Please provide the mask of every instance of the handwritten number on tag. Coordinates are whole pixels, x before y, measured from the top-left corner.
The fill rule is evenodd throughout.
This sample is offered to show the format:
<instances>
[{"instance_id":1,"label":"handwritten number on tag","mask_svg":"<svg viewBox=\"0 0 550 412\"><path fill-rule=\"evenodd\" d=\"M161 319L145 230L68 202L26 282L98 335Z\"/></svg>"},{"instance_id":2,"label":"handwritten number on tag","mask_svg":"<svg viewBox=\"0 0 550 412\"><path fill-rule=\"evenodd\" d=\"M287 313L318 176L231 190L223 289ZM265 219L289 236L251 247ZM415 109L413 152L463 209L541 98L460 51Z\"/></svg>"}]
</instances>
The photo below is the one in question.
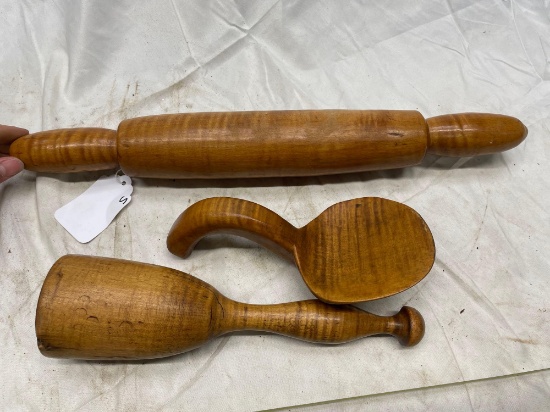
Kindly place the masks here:
<instances>
[{"instance_id":1,"label":"handwritten number on tag","mask_svg":"<svg viewBox=\"0 0 550 412\"><path fill-rule=\"evenodd\" d=\"M81 243L86 243L90 241L107 228L119 212L131 202L133 189L130 177L114 175L109 177L103 176L83 193L75 199L58 209L54 215L57 221L72 235Z\"/></svg>"}]
</instances>

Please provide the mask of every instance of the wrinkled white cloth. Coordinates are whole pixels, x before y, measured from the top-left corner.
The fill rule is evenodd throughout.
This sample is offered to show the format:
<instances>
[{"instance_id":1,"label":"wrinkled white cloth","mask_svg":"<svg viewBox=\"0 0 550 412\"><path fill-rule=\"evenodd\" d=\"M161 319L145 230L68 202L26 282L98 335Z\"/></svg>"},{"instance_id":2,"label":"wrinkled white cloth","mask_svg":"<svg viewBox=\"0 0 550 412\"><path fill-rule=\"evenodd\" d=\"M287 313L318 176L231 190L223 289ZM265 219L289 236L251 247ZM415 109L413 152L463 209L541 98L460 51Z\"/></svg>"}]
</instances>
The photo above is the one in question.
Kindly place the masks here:
<instances>
[{"instance_id":1,"label":"wrinkled white cloth","mask_svg":"<svg viewBox=\"0 0 550 412\"><path fill-rule=\"evenodd\" d=\"M151 2L69 1L17 2L1 0L0 17L0 123L30 128L31 132L57 128L87 126L115 128L121 120L143 115L182 112L289 109L417 109L426 116L469 111L501 113L519 117L530 130L526 142L507 152L486 157L454 159L427 156L421 165L407 169L326 177L187 181L134 179L133 201L92 243L80 245L54 219L54 211L86 190L102 173L48 175L25 172L0 185L0 250L1 262L0 359L1 409L42 410L253 410L301 405L415 389L370 405L383 410L393 398L397 410L444 404L462 409L506 410L506 381L515 388L528 387L534 394L523 406L537 408L549 399L548 373L517 375L511 381L485 380L549 368L550 364L550 269L550 194L550 8L547 3L525 0L400 1L385 5L376 2L302 1L189 1ZM436 263L428 276L413 288L387 299L360 304L361 308L384 315L396 312L405 304L418 308L426 320L426 337L416 348L402 348L394 338L368 338L337 346L314 345L276 335L239 333L215 339L197 350L162 360L138 362L85 362L44 358L37 350L33 323L37 300L45 274L56 259L68 253L109 256L169 266L201 278L235 301L267 304L312 298L295 267L253 243L224 235L207 238L186 261L169 254L164 243L172 223L189 204L211 196L232 196L258 202L300 227L336 202L370 195L407 203L421 214L432 230L437 248ZM368 397L329 405L360 409L376 398Z\"/></svg>"}]
</instances>

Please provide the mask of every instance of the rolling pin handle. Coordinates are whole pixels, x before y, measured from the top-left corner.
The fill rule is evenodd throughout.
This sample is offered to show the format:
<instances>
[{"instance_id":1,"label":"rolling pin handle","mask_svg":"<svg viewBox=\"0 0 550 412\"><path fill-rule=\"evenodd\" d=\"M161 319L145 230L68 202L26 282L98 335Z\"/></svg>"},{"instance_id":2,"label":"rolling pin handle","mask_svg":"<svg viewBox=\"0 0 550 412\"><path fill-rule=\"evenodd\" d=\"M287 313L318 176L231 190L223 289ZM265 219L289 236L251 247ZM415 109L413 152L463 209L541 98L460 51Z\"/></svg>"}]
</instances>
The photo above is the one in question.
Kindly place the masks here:
<instances>
[{"instance_id":1,"label":"rolling pin handle","mask_svg":"<svg viewBox=\"0 0 550 412\"><path fill-rule=\"evenodd\" d=\"M518 145L526 138L528 131L524 124L516 118L503 115L480 113L462 113L460 114L451 114L433 117L426 120L428 127L428 145L427 152L435 155L455 157L466 157L496 153L510 149Z\"/></svg>"},{"instance_id":2,"label":"rolling pin handle","mask_svg":"<svg viewBox=\"0 0 550 412\"><path fill-rule=\"evenodd\" d=\"M23 162L27 170L50 173L59 173L106 170L116 168L118 164L116 144L117 135L115 130L100 128L75 128L73 129L62 129L39 132L24 136L14 141L10 146L10 155L19 159Z\"/></svg>"}]
</instances>

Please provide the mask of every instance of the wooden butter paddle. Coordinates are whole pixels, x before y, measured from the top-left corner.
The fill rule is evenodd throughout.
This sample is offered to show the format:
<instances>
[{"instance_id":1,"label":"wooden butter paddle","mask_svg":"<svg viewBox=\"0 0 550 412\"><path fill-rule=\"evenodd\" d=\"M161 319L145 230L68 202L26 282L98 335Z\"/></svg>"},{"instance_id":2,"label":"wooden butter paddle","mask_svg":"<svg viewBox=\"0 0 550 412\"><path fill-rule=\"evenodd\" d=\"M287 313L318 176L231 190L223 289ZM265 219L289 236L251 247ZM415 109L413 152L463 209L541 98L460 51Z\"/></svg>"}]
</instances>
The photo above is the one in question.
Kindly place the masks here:
<instances>
[{"instance_id":1,"label":"wooden butter paddle","mask_svg":"<svg viewBox=\"0 0 550 412\"><path fill-rule=\"evenodd\" d=\"M174 254L184 258L188 256L200 239L209 234L223 232L248 238L295 262L306 284L316 297L328 303L352 303L386 297L410 288L427 275L433 265L435 257L434 241L427 225L418 213L408 206L390 200L378 198L360 198L339 203L330 207L304 227L298 229L272 211L258 204L241 199L217 197L199 201L185 210L172 226L167 239L168 249Z\"/></svg>"},{"instance_id":2,"label":"wooden butter paddle","mask_svg":"<svg viewBox=\"0 0 550 412\"><path fill-rule=\"evenodd\" d=\"M191 350L218 336L237 330L267 331L317 343L341 343L376 334L394 335L402 345L413 346L423 338L424 322L420 314L413 308L405 307L396 315L385 317L371 314L352 306L332 306L317 300L312 300L272 305L255 305L236 302L225 297L208 284L183 272L163 267L115 259L69 255L61 258L53 265L46 278L40 294L36 315L36 331L38 346L43 355L50 357L89 359L143 359L165 357Z\"/></svg>"},{"instance_id":3,"label":"wooden butter paddle","mask_svg":"<svg viewBox=\"0 0 550 412\"><path fill-rule=\"evenodd\" d=\"M21 137L10 146L10 155L22 160L28 170L59 173L101 170L120 168L126 174L133 177L174 178L226 178L322 175L404 167L419 164L427 153L445 156L472 156L499 152L516 146L527 136L527 129L519 120L512 117L493 114L467 113L441 116L425 119L418 111L364 110L306 110L296 111L196 113L161 115L124 120L116 130L97 128L81 128L44 131Z\"/></svg>"}]
</instances>

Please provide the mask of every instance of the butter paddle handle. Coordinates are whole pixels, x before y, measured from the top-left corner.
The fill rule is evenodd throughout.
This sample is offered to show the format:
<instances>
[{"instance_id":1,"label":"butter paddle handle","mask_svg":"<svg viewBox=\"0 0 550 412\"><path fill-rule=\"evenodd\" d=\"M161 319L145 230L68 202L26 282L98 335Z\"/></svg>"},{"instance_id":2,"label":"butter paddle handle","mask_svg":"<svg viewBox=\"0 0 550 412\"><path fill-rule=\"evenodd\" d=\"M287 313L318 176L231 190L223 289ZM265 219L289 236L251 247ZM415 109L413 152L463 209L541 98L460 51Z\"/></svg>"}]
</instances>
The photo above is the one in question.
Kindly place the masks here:
<instances>
[{"instance_id":1,"label":"butter paddle handle","mask_svg":"<svg viewBox=\"0 0 550 412\"><path fill-rule=\"evenodd\" d=\"M189 256L197 243L204 237L212 233L226 233L250 239L288 259L293 261L295 244L298 237L298 230L283 218L272 211L256 203L240 199L225 197L216 197L202 200L190 206L180 215L171 228L167 238L167 246L170 252L180 257L185 258Z\"/></svg>"}]
</instances>

